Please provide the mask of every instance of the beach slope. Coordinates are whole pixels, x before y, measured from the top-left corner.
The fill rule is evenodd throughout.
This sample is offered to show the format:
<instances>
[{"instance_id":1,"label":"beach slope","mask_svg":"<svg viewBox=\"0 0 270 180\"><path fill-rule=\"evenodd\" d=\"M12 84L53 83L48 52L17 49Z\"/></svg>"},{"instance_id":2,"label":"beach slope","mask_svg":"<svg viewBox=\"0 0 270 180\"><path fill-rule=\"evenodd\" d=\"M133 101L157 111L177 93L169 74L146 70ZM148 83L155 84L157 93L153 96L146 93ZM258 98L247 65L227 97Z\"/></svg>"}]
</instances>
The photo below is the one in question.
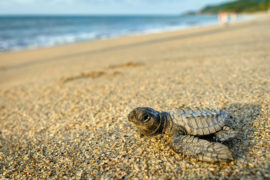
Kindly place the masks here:
<instances>
[{"instance_id":1,"label":"beach slope","mask_svg":"<svg viewBox=\"0 0 270 180\"><path fill-rule=\"evenodd\" d=\"M86 179L95 177L100 178L126 179L136 177L140 179L187 179L252 178L260 177L266 179L270 177L270 133L269 129L270 109L270 17L266 15L251 21L225 26L204 27L175 32L128 37L101 41L81 43L57 47L26 51L0 54L0 176L7 178L21 178L26 177L49 178ZM173 153L168 146L168 138L160 136L141 138L134 127L127 121L127 114L136 106L148 106L164 112L179 107L201 107L226 110L233 118L232 126L240 132L239 136L227 144L232 151L235 160L229 163L215 164L200 162L180 154Z\"/></svg>"}]
</instances>

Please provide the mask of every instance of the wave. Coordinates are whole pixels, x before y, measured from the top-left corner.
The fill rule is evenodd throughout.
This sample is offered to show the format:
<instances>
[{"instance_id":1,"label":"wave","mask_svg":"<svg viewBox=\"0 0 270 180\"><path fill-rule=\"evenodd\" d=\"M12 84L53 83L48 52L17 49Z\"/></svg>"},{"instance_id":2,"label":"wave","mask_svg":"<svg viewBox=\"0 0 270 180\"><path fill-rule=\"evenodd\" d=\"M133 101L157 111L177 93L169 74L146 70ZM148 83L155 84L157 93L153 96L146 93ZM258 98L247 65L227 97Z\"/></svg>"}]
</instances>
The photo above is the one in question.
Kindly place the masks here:
<instances>
[{"instance_id":1,"label":"wave","mask_svg":"<svg viewBox=\"0 0 270 180\"><path fill-rule=\"evenodd\" d=\"M65 17L59 18L59 17L47 19L42 17L20 18L0 18L0 24L2 20L2 24L0 27L0 52L17 51L27 49L32 49L62 45L77 42L116 38L118 37L134 35L160 33L163 32L179 30L199 26L203 26L217 24L217 16L213 15L211 16L164 16L142 17L138 16L130 17L77 17ZM251 19L245 16L238 19L244 20Z\"/></svg>"}]
</instances>

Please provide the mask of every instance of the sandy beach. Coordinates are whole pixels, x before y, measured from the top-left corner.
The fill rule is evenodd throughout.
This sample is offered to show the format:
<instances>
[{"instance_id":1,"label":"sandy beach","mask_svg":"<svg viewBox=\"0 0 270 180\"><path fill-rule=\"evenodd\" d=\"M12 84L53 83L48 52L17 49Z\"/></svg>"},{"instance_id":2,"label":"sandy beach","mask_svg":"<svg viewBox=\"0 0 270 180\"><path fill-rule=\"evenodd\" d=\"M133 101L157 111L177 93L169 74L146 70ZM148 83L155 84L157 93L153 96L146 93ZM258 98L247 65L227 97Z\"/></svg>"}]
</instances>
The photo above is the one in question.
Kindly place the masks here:
<instances>
[{"instance_id":1,"label":"sandy beach","mask_svg":"<svg viewBox=\"0 0 270 180\"><path fill-rule=\"evenodd\" d=\"M15 179L27 178L50 179L64 178L69 179L170 179L265 179L270 178L270 45L270 14L248 21L226 26L216 26L195 28L186 30L156 34L126 37L115 39L80 43L56 47L0 54L0 177ZM201 107L226 110L233 116L233 128L239 130L239 136L227 144L232 151L235 160L228 163L211 163L201 162L181 154L176 154L168 147L169 139L160 135L153 137L140 137L135 128L127 120L127 115L134 107L147 106L163 111L184 107Z\"/></svg>"}]
</instances>

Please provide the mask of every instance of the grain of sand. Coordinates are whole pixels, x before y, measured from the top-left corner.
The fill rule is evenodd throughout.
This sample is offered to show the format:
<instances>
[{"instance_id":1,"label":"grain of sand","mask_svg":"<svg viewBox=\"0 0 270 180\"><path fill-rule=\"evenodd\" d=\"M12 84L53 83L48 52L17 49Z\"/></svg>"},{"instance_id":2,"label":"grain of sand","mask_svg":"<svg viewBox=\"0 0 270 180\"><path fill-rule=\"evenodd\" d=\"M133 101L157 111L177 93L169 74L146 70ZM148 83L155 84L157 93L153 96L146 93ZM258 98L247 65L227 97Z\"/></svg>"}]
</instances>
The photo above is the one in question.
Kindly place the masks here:
<instances>
[{"instance_id":1,"label":"grain of sand","mask_svg":"<svg viewBox=\"0 0 270 180\"><path fill-rule=\"evenodd\" d=\"M4 178L19 178L82 179L134 179L195 179L263 179L270 178L270 125L269 121L270 117L270 19L268 15L258 19L225 27L221 26L198 28L183 31L115 39L111 40L83 43L51 48L2 54L0 56L0 175ZM203 107L227 110L233 117L233 127L240 131L240 136L227 144L233 153L235 160L229 163L219 163L215 164L202 162L171 152L166 137L159 136L148 138L140 138L135 129L127 120L127 114L136 106L147 106L163 111L179 107Z\"/></svg>"}]
</instances>

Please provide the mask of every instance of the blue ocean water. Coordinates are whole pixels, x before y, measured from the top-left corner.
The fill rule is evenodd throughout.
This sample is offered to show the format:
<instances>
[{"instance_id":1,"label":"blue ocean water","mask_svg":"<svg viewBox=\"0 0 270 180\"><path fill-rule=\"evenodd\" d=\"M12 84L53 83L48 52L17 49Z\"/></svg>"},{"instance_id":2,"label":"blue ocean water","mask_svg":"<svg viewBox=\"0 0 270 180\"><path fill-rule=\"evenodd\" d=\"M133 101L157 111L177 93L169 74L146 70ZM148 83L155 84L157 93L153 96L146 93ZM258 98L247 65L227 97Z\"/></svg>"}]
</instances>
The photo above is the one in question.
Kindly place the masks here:
<instances>
[{"instance_id":1,"label":"blue ocean water","mask_svg":"<svg viewBox=\"0 0 270 180\"><path fill-rule=\"evenodd\" d=\"M137 34L153 33L180 29L197 26L209 25L218 23L218 19L216 15L179 15L177 16L0 16L0 52L28 49L60 45L75 42L97 40Z\"/></svg>"}]
</instances>

